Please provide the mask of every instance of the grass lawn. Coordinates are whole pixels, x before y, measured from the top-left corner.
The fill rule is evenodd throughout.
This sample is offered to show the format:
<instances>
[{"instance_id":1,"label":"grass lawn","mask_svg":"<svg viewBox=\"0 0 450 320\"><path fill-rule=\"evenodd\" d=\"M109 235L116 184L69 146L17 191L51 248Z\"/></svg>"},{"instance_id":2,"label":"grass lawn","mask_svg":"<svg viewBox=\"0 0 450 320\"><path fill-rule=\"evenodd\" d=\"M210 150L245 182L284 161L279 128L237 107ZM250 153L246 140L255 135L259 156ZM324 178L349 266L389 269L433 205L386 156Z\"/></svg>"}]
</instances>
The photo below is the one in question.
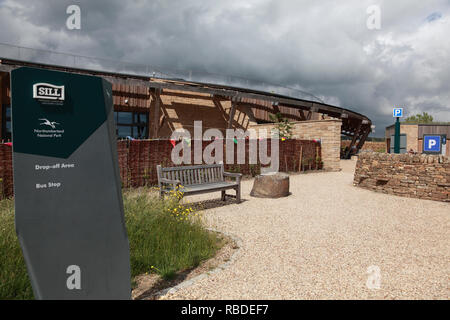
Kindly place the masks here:
<instances>
[{"instance_id":1,"label":"grass lawn","mask_svg":"<svg viewBox=\"0 0 450 320\"><path fill-rule=\"evenodd\" d=\"M200 262L212 257L220 247L222 242L215 234L207 231L203 226L199 214L186 205L180 205L175 193L168 199L162 201L148 188L124 191L124 201L125 217L130 247L130 255L132 283L135 276L148 272L159 273L163 278L170 279L179 271L197 266ZM15 231L14 222L14 204L12 199L0 200L0 299L32 299L33 295L21 250Z\"/></svg>"}]
</instances>

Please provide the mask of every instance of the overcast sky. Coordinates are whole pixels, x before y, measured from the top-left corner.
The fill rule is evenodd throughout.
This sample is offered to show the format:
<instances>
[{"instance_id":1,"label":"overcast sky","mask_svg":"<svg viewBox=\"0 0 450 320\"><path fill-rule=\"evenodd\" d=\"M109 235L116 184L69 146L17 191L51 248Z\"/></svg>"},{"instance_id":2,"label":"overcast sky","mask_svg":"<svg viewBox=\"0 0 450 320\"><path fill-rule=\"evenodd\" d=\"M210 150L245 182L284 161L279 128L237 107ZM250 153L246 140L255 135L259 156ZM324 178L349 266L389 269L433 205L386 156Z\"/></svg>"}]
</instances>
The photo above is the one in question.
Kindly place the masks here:
<instances>
[{"instance_id":1,"label":"overcast sky","mask_svg":"<svg viewBox=\"0 0 450 320\"><path fill-rule=\"evenodd\" d=\"M366 115L376 124L376 136L384 135L384 127L393 123L392 106L403 106L408 115L424 111L432 114L436 121L450 121L450 0L418 0L372 1L359 0L333 1L233 0L222 1L204 0L155 0L151 1L129 0L88 1L46 0L0 0L0 42L29 47L152 65L164 70L169 69L193 70L246 77L309 91L329 103L350 109ZM76 3L81 9L81 30L69 30L66 26L66 7ZM370 15L366 10L370 5L378 5L381 10L381 29L370 30L366 23ZM0 46L0 57L5 49Z\"/></svg>"}]
</instances>

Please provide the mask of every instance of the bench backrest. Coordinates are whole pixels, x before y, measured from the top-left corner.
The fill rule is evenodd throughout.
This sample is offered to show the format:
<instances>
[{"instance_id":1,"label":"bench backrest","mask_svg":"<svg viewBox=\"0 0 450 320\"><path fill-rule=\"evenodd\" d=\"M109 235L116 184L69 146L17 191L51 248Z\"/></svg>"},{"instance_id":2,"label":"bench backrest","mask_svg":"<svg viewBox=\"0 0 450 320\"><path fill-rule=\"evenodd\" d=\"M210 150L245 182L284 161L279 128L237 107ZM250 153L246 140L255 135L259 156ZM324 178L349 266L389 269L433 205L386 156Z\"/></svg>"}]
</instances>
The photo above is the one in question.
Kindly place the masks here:
<instances>
[{"instance_id":1,"label":"bench backrest","mask_svg":"<svg viewBox=\"0 0 450 320\"><path fill-rule=\"evenodd\" d=\"M163 178L174 180L180 180L182 185L186 186L190 185L210 183L224 181L223 173L224 171L223 164L212 164L210 165L183 166L175 167L168 167L164 168L159 165L157 167L158 179Z\"/></svg>"}]
</instances>

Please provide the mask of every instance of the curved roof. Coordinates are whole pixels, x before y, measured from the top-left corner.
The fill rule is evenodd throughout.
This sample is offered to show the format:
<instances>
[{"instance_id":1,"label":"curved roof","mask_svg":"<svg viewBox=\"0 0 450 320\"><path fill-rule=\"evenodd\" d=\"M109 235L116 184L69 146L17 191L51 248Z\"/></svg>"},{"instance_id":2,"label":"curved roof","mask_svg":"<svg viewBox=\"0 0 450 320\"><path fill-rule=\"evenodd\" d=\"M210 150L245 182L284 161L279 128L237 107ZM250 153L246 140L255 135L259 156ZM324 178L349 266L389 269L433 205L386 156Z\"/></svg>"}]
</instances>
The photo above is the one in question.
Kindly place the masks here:
<instances>
[{"instance_id":1,"label":"curved roof","mask_svg":"<svg viewBox=\"0 0 450 320\"><path fill-rule=\"evenodd\" d=\"M0 58L0 71L7 71L22 66L37 67L62 71L96 75L101 76L113 83L146 87L155 90L163 90L165 89L205 93L215 96L219 96L231 99L236 102L243 102L251 100L258 101L265 103L270 103L274 106L281 107L285 110L289 110L288 115L296 116L300 120L308 120L313 113L320 113L333 118L337 118L342 120L342 124L341 133L348 136L352 137L352 143L346 155L347 157L359 150L372 129L372 122L367 116L345 108L339 107L324 103L317 97L310 95L311 99L304 99L278 93L249 88L206 82L189 81L181 79L176 79L112 72L69 67L58 65L53 65ZM255 102L256 105L261 103ZM298 115L294 115L297 111Z\"/></svg>"}]
</instances>

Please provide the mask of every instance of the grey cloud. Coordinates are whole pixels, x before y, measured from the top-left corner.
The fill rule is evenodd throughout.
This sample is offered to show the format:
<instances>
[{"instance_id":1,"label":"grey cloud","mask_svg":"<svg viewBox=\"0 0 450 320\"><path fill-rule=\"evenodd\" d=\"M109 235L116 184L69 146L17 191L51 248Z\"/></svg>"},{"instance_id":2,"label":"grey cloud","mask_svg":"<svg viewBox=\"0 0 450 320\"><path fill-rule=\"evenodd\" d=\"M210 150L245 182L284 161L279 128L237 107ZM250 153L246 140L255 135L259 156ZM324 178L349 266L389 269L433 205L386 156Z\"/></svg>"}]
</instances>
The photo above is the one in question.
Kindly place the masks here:
<instances>
[{"instance_id":1,"label":"grey cloud","mask_svg":"<svg viewBox=\"0 0 450 320\"><path fill-rule=\"evenodd\" d=\"M195 70L246 77L310 91L328 101L367 115L373 120L377 127L377 135L382 134L385 126L392 123L389 110L395 105L401 105L410 111L429 111L443 121L450 121L449 91L450 81L450 47L444 36L450 27L450 3L444 0L422 1L364 1L356 0L337 3L331 0L317 1L275 1L267 0L235 1L180 0L168 1L97 1L51 0L43 1L19 0L0 1L0 42L4 42L84 55L116 59L155 66L161 69ZM79 4L82 11L82 30L70 31L65 28L66 9L69 4ZM381 30L372 31L366 28L366 7L379 3L383 20Z\"/></svg>"},{"instance_id":2,"label":"grey cloud","mask_svg":"<svg viewBox=\"0 0 450 320\"><path fill-rule=\"evenodd\" d=\"M442 14L439 12L435 12L431 14L425 19L429 22L433 22L431 21L437 20L441 18L442 18Z\"/></svg>"}]
</instances>

